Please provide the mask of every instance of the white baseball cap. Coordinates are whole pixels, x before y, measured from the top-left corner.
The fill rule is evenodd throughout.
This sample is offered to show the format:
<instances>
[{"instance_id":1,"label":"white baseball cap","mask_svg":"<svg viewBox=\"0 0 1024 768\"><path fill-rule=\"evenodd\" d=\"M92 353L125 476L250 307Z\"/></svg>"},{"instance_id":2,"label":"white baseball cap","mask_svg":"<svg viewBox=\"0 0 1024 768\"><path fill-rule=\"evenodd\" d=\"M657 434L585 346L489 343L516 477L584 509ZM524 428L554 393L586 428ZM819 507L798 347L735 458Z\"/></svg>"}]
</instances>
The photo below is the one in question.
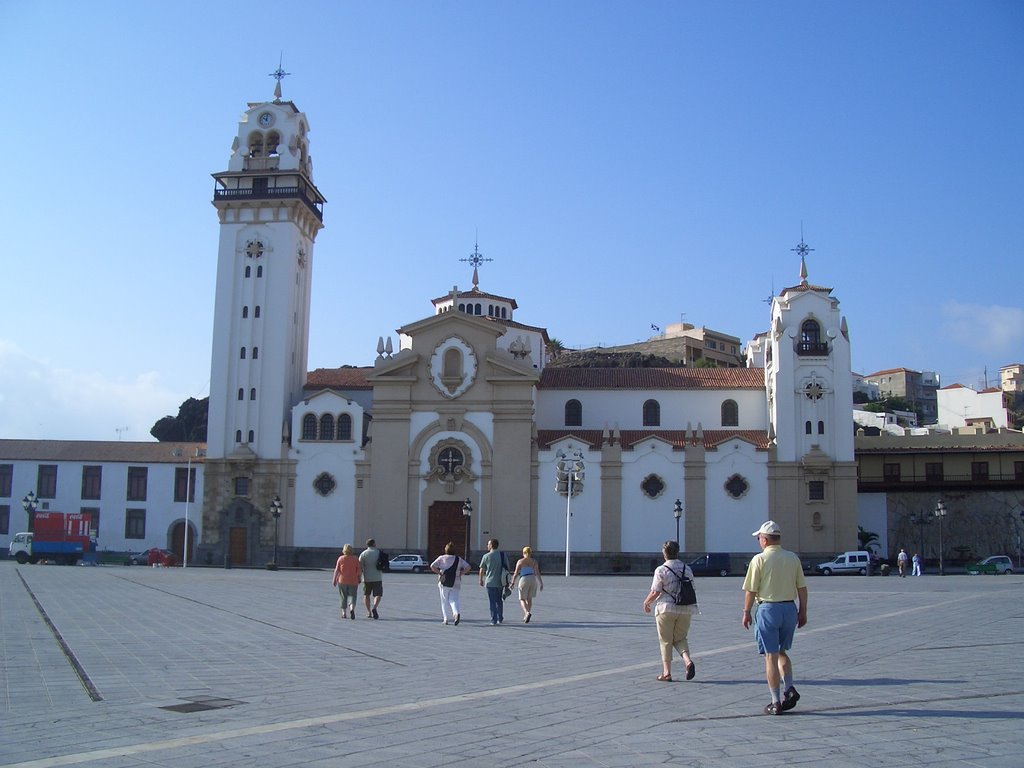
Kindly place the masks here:
<instances>
[{"instance_id":1,"label":"white baseball cap","mask_svg":"<svg viewBox=\"0 0 1024 768\"><path fill-rule=\"evenodd\" d=\"M758 530L752 533L752 536L771 535L781 535L781 529L778 524L771 520L766 520Z\"/></svg>"}]
</instances>

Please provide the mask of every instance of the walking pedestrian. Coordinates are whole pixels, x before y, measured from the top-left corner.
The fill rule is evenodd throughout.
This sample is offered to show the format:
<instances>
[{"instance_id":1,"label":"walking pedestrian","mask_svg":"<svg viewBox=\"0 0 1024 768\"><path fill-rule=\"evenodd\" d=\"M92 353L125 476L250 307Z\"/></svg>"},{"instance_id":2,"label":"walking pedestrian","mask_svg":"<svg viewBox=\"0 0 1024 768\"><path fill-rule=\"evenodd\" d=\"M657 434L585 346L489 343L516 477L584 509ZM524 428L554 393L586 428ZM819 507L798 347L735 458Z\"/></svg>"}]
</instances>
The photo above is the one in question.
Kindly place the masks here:
<instances>
[{"instance_id":1,"label":"walking pedestrian","mask_svg":"<svg viewBox=\"0 0 1024 768\"><path fill-rule=\"evenodd\" d=\"M902 547L897 557L897 563L900 577L905 578L906 576L906 570L911 560L905 550Z\"/></svg>"},{"instance_id":2,"label":"walking pedestrian","mask_svg":"<svg viewBox=\"0 0 1024 768\"><path fill-rule=\"evenodd\" d=\"M663 668L662 674L655 679L664 682L672 682L671 667L673 650L678 651L685 665L685 674L687 681L695 677L695 665L690 655L688 640L688 633L692 618L698 611L696 603L685 605L679 597L684 591L684 581L693 582L693 573L689 566L678 559L679 546L676 541L668 540L663 546L664 563L655 569L651 590L643 602L644 613L651 613L651 604L656 604L655 615Z\"/></svg>"},{"instance_id":3,"label":"walking pedestrian","mask_svg":"<svg viewBox=\"0 0 1024 768\"><path fill-rule=\"evenodd\" d=\"M922 559L918 553L914 553L912 560L913 568L912 575L917 576L922 576Z\"/></svg>"},{"instance_id":4,"label":"walking pedestrian","mask_svg":"<svg viewBox=\"0 0 1024 768\"><path fill-rule=\"evenodd\" d=\"M491 626L503 623L503 602L502 593L508 573L508 569L504 554L499 549L499 543L497 539L490 539L487 543L488 552L481 558L479 574L479 584L487 589L491 620Z\"/></svg>"},{"instance_id":5,"label":"walking pedestrian","mask_svg":"<svg viewBox=\"0 0 1024 768\"><path fill-rule=\"evenodd\" d=\"M341 556L337 560L333 578L333 585L338 587L341 601L341 612L342 618L355 619L355 607L357 600L357 592L362 572L359 560L352 545L347 542L343 548Z\"/></svg>"},{"instance_id":6,"label":"walking pedestrian","mask_svg":"<svg viewBox=\"0 0 1024 768\"><path fill-rule=\"evenodd\" d=\"M765 714L778 715L795 707L801 697L793 683L792 661L787 653L791 648L796 628L805 626L807 622L807 590L800 560L794 553L781 548L781 527L769 519L752 535L757 537L762 551L751 560L742 587L745 593L741 624L747 630L752 622L751 612L756 601L755 633L759 651L765 658L766 678L772 700L764 709Z\"/></svg>"},{"instance_id":7,"label":"walking pedestrian","mask_svg":"<svg viewBox=\"0 0 1024 768\"><path fill-rule=\"evenodd\" d=\"M451 624L458 625L461 620L460 597L461 577L464 573L468 573L471 568L470 564L456 554L456 547L451 541L445 545L445 553L437 558L431 565L430 569L439 576L439 591L441 603L443 621L445 625Z\"/></svg>"},{"instance_id":8,"label":"walking pedestrian","mask_svg":"<svg viewBox=\"0 0 1024 768\"><path fill-rule=\"evenodd\" d=\"M543 590L543 583L539 563L533 558L531 547L527 546L522 549L523 557L517 561L512 580L514 587L518 583L519 600L524 614L524 623L529 623L532 617L532 604L537 592Z\"/></svg>"},{"instance_id":9,"label":"walking pedestrian","mask_svg":"<svg viewBox=\"0 0 1024 768\"><path fill-rule=\"evenodd\" d=\"M380 550L376 548L375 539L371 538L366 541L366 548L359 556L359 561L362 571L364 601L367 613L367 618L379 619L378 609L383 593L382 573L378 567L378 561L380 557Z\"/></svg>"}]
</instances>

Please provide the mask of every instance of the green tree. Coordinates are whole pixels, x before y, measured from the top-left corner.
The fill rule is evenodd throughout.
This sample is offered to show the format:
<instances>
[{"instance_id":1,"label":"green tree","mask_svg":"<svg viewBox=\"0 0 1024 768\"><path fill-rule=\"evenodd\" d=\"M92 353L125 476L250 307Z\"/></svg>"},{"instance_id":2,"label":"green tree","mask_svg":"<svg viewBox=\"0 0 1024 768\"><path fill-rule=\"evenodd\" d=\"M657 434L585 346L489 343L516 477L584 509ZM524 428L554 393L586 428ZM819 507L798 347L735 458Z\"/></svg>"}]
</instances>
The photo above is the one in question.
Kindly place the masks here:
<instances>
[{"instance_id":1,"label":"green tree","mask_svg":"<svg viewBox=\"0 0 1024 768\"><path fill-rule=\"evenodd\" d=\"M205 442L207 438L207 428L209 397L201 399L189 398L181 404L177 416L165 416L158 420L150 430L150 434L161 442Z\"/></svg>"},{"instance_id":2,"label":"green tree","mask_svg":"<svg viewBox=\"0 0 1024 768\"><path fill-rule=\"evenodd\" d=\"M858 526L858 534L859 549L866 551L873 551L872 546L879 542L879 537L877 533L865 530L862 526Z\"/></svg>"}]
</instances>

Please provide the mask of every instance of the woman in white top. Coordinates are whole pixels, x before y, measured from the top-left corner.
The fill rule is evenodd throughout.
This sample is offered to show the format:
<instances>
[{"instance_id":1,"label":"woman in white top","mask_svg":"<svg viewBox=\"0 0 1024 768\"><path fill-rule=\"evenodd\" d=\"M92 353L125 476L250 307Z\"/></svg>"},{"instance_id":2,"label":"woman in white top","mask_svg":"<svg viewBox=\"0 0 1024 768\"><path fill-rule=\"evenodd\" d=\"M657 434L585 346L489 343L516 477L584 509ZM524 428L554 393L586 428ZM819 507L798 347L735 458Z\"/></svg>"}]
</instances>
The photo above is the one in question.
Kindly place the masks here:
<instances>
[{"instance_id":1,"label":"woman in white top","mask_svg":"<svg viewBox=\"0 0 1024 768\"><path fill-rule=\"evenodd\" d=\"M679 548L677 542L669 540L663 546L664 563L655 570L651 589L643 603L644 613L650 613L652 604L656 604L655 613L663 666L663 674L657 677L657 681L672 682L671 669L673 649L679 652L686 666L686 679L690 681L695 675L695 665L690 656L687 638L692 616L698 612L697 605L676 605L676 598L682 587L682 579L693 580L693 573L689 566L678 559Z\"/></svg>"},{"instance_id":2,"label":"woman in white top","mask_svg":"<svg viewBox=\"0 0 1024 768\"><path fill-rule=\"evenodd\" d=\"M455 545L451 541L445 545L445 554L441 555L430 565L430 569L439 576L439 591L444 625L452 624L457 625L461 622L460 599L461 576L470 570L470 564L457 555ZM451 570L454 576L453 582L446 584L445 571Z\"/></svg>"}]
</instances>

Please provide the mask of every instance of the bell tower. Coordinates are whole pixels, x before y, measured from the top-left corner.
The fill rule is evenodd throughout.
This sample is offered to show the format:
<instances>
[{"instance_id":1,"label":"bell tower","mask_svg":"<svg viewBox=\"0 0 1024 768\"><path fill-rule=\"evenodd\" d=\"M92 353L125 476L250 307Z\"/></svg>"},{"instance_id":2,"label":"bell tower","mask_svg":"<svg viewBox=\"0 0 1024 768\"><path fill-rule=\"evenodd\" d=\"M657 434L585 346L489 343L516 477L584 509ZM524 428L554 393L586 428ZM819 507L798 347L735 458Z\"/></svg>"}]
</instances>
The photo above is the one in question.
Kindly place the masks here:
<instances>
[{"instance_id":1,"label":"bell tower","mask_svg":"<svg viewBox=\"0 0 1024 768\"><path fill-rule=\"evenodd\" d=\"M226 530L219 533L221 512L240 503L251 505L261 519L276 495L290 511L287 480L295 475L288 459L290 410L300 400L307 370L311 280L314 241L323 224L323 197L313 182L306 116L292 102L282 100L280 79L285 75L280 69L272 75L278 79L274 101L250 103L242 115L233 141L227 170L212 174L215 181L213 201L220 221L211 370L204 531L204 543L214 544ZM247 536L247 562L255 549L266 545L263 534L253 531ZM231 530L232 550L241 549L241 535ZM239 551L231 559L238 563Z\"/></svg>"}]
</instances>

